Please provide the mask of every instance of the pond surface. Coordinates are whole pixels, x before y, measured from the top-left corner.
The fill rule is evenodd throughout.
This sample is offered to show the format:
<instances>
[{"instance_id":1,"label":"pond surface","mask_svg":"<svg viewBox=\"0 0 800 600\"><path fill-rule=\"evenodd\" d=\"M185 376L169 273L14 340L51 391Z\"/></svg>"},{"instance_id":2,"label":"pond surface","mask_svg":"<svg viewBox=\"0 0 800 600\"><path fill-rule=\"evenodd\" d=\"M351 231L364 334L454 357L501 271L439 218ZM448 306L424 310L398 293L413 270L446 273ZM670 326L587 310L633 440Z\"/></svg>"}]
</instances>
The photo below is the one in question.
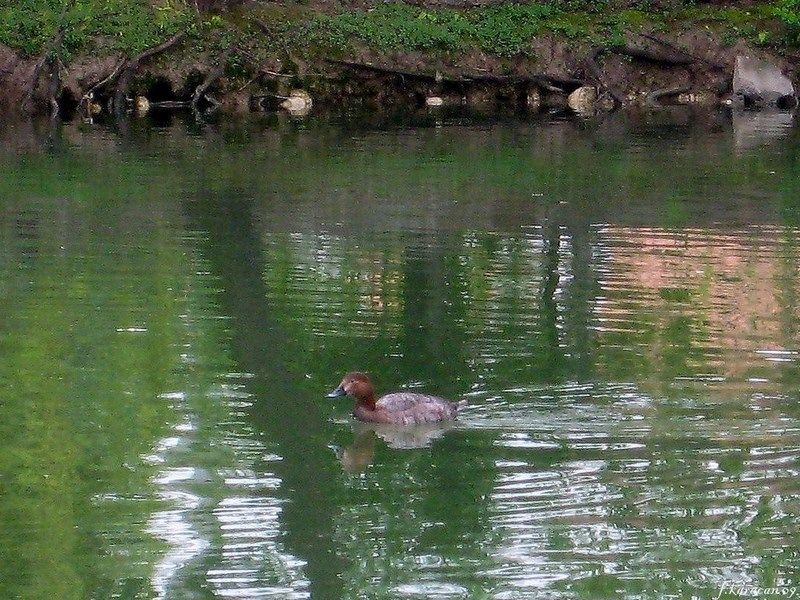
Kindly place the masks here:
<instances>
[{"instance_id":1,"label":"pond surface","mask_svg":"<svg viewBox=\"0 0 800 600\"><path fill-rule=\"evenodd\" d=\"M800 587L800 136L789 115L679 115L612 116L601 122L548 119L486 123L456 118L425 118L416 127L387 125L366 129L334 124L162 125L134 122L116 131L70 123L51 135L22 125L5 128L0 168L0 598L10 598L710 598L724 585ZM376 430L352 424L350 400L323 397L349 369L369 371L380 390L418 389L470 403L449 430Z\"/></svg>"}]
</instances>

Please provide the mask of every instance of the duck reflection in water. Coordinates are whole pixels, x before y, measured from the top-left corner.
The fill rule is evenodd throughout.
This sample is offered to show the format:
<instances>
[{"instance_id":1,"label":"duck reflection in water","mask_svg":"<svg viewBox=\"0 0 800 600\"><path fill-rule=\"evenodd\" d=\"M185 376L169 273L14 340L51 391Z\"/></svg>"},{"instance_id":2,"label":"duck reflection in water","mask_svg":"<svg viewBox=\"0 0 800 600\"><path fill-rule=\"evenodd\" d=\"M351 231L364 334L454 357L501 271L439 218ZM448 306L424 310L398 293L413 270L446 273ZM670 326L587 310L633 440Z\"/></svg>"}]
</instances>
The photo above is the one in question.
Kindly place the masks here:
<instances>
[{"instance_id":1,"label":"duck reflection in water","mask_svg":"<svg viewBox=\"0 0 800 600\"><path fill-rule=\"evenodd\" d=\"M345 472L352 473L364 472L374 461L377 437L380 437L392 449L412 449L429 447L432 443L452 427L452 422L429 423L411 426L360 422L356 421L352 425L354 437L352 445L344 447L332 446Z\"/></svg>"}]
</instances>

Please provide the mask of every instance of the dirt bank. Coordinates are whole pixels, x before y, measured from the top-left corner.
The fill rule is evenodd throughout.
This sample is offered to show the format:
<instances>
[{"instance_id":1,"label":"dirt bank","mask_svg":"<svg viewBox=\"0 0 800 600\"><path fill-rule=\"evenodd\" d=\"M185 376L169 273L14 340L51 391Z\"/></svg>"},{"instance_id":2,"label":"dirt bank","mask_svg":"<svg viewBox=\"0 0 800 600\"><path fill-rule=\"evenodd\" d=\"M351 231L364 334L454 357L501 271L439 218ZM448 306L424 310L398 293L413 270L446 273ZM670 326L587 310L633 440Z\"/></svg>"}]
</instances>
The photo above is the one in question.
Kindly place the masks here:
<instances>
[{"instance_id":1,"label":"dirt bank","mask_svg":"<svg viewBox=\"0 0 800 600\"><path fill-rule=\"evenodd\" d=\"M486 111L511 108L535 111L553 107L580 112L678 103L716 105L730 100L736 57L746 55L765 59L798 86L798 55L785 47L758 47L747 39L732 40L726 32L700 23L671 27L642 25L620 32L613 43L599 44L589 36L568 36L545 30L526 41L523 50L501 55L477 46L445 51L378 47L358 39L347 40L334 53L303 40L283 37L277 45L274 26L259 16L239 15L250 27L228 30L210 43L182 30L137 53L98 50L103 44L65 59L57 53L58 35L39 56L28 56L0 44L0 105L5 112L41 112L63 117L79 114L87 118L158 109L192 109L199 113L289 110L299 115L311 110L462 105Z\"/></svg>"}]
</instances>

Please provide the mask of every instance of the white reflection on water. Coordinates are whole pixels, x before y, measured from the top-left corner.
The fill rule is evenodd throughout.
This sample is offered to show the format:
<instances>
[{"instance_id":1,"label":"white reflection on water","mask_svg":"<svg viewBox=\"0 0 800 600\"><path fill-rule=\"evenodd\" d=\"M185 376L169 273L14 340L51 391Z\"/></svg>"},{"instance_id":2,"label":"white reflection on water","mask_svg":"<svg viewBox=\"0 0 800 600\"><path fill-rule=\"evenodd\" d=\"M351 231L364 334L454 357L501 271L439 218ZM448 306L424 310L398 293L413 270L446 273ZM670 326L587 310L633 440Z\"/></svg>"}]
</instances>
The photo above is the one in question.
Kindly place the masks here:
<instances>
[{"instance_id":1,"label":"white reflection on water","mask_svg":"<svg viewBox=\"0 0 800 600\"><path fill-rule=\"evenodd\" d=\"M152 482L158 487L158 496L169 508L154 513L146 530L167 543L168 549L153 570L152 586L159 598L170 597L173 591L184 589L179 581L200 576L218 596L236 598L265 598L296 599L309 597L308 582L303 573L305 562L284 551L280 542L282 500L276 497L282 482L275 473L251 467L256 462L262 465L281 460L258 440L248 423L244 422L244 409L251 405L241 384L231 383L236 374L227 373L203 395L220 409L221 422L205 422L199 414L192 392L178 392L161 395L172 401L175 412L183 417L170 434L159 441L153 454L145 458L151 463L163 466ZM203 466L182 464L188 460L200 462L204 456L207 464ZM211 444L220 446L209 452L209 436L220 436Z\"/></svg>"},{"instance_id":2,"label":"white reflection on water","mask_svg":"<svg viewBox=\"0 0 800 600\"><path fill-rule=\"evenodd\" d=\"M166 597L171 583L183 567L202 554L212 543L201 535L193 525L190 516L201 507L202 499L185 488L201 474L192 466L165 466L156 476L153 481L158 490L157 495L169 508L153 514L147 526L147 531L168 543L168 550L154 568L152 585L159 599ZM186 444L189 439L183 422L174 431L182 431L183 436L168 436L159 441L155 453L143 458L154 464L167 464L173 461L173 455L180 446ZM173 402L183 400L185 395L173 395Z\"/></svg>"},{"instance_id":3,"label":"white reflection on water","mask_svg":"<svg viewBox=\"0 0 800 600\"><path fill-rule=\"evenodd\" d=\"M147 532L165 542L167 549L153 569L152 587L158 598L183 597L198 586L222 597L299 599L309 597L308 581L303 572L305 562L283 550L280 518L283 501L279 496L282 481L268 466L283 458L261 441L248 421L246 411L252 404L251 394L245 389L245 382L253 377L250 373L219 371L218 357L207 355L206 340L198 340L199 336L208 334L208 323L198 326L200 320L219 322L215 313L206 309L204 299L195 297L203 288L188 290L189 308L181 316L186 340L181 346L183 358L177 380L184 389L162 393L159 398L170 403L177 422L169 433L156 442L152 453L142 458L161 469L151 480L165 508L154 513L147 524ZM207 274L202 260L194 255L195 271Z\"/></svg>"},{"instance_id":4,"label":"white reflection on water","mask_svg":"<svg viewBox=\"0 0 800 600\"><path fill-rule=\"evenodd\" d=\"M737 110L732 112L732 118L735 148L740 152L751 150L780 140L791 134L794 122L794 113L790 111L767 110L763 111Z\"/></svg>"},{"instance_id":5,"label":"white reflection on water","mask_svg":"<svg viewBox=\"0 0 800 600\"><path fill-rule=\"evenodd\" d=\"M185 492L176 491L158 493L159 498L169 504L177 507L172 510L166 510L155 513L148 524L147 531L169 543L170 548L154 568L152 579L152 584L158 598L166 597L170 583L179 571L183 567L202 553L211 544L208 540L201 538L186 516L198 508L200 504L200 498Z\"/></svg>"},{"instance_id":6,"label":"white reflection on water","mask_svg":"<svg viewBox=\"0 0 800 600\"><path fill-rule=\"evenodd\" d=\"M680 425L658 418L661 403L646 399L632 384L625 389L627 398L639 394L639 403L618 402L622 387L596 383L588 390L566 385L548 389L549 411L533 392L518 389L504 399L514 410L516 421L495 417L498 401L473 399L479 407L467 413L465 427L497 431L494 445L511 449L517 460L501 459L494 462L497 472L490 498L490 523L500 540L492 552L492 562L479 575L498 582L497 598L538 598L540 592L558 597L576 581L602 573L647 585L648 577L669 579L678 565L703 565L690 572L694 589L711 589L724 581L759 582L759 563L746 533L766 514L774 526L775 543L780 543L780 523L795 519L795 503L779 491L797 481L798 428L779 421L769 423L746 419L723 421L679 417ZM739 454L758 439L765 442L746 449L740 471L721 465L729 453ZM540 463L551 452L559 452L557 460L547 468ZM519 449L536 451L527 462ZM775 401L754 393L753 399ZM590 403L583 399L589 391Z\"/></svg>"}]
</instances>

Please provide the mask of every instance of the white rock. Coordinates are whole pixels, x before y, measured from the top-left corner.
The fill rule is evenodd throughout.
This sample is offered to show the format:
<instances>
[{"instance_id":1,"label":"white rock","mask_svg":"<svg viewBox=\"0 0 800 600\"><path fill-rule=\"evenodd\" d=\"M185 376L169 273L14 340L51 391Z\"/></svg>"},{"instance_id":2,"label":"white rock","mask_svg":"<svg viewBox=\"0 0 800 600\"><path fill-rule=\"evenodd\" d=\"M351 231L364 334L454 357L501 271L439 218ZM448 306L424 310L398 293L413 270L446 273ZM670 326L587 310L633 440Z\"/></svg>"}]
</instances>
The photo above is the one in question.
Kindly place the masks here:
<instances>
[{"instance_id":1,"label":"white rock","mask_svg":"<svg viewBox=\"0 0 800 600\"><path fill-rule=\"evenodd\" d=\"M597 97L596 89L592 86L582 86L573 91L568 97L567 100L568 106L574 111L578 113L587 113L594 110Z\"/></svg>"},{"instance_id":2,"label":"white rock","mask_svg":"<svg viewBox=\"0 0 800 600\"><path fill-rule=\"evenodd\" d=\"M313 105L313 101L310 95L304 90L292 90L286 99L281 103L281 107L293 114L301 116L307 114Z\"/></svg>"},{"instance_id":3,"label":"white rock","mask_svg":"<svg viewBox=\"0 0 800 600\"><path fill-rule=\"evenodd\" d=\"M150 108L150 104L148 99L144 96L137 96L135 99L134 105L136 113L141 114L146 114Z\"/></svg>"},{"instance_id":4,"label":"white rock","mask_svg":"<svg viewBox=\"0 0 800 600\"><path fill-rule=\"evenodd\" d=\"M795 91L791 81L783 74L778 66L768 61L748 55L737 55L735 63L733 81L733 99L735 104L750 106L768 106L795 105Z\"/></svg>"},{"instance_id":5,"label":"white rock","mask_svg":"<svg viewBox=\"0 0 800 600\"><path fill-rule=\"evenodd\" d=\"M529 87L526 97L526 105L528 109L533 112L538 111L541 107L542 103L542 99L541 94L538 88L534 87Z\"/></svg>"},{"instance_id":6,"label":"white rock","mask_svg":"<svg viewBox=\"0 0 800 600\"><path fill-rule=\"evenodd\" d=\"M425 98L425 102L426 106L431 107L439 107L444 105L444 98L437 96L430 96Z\"/></svg>"}]
</instances>

